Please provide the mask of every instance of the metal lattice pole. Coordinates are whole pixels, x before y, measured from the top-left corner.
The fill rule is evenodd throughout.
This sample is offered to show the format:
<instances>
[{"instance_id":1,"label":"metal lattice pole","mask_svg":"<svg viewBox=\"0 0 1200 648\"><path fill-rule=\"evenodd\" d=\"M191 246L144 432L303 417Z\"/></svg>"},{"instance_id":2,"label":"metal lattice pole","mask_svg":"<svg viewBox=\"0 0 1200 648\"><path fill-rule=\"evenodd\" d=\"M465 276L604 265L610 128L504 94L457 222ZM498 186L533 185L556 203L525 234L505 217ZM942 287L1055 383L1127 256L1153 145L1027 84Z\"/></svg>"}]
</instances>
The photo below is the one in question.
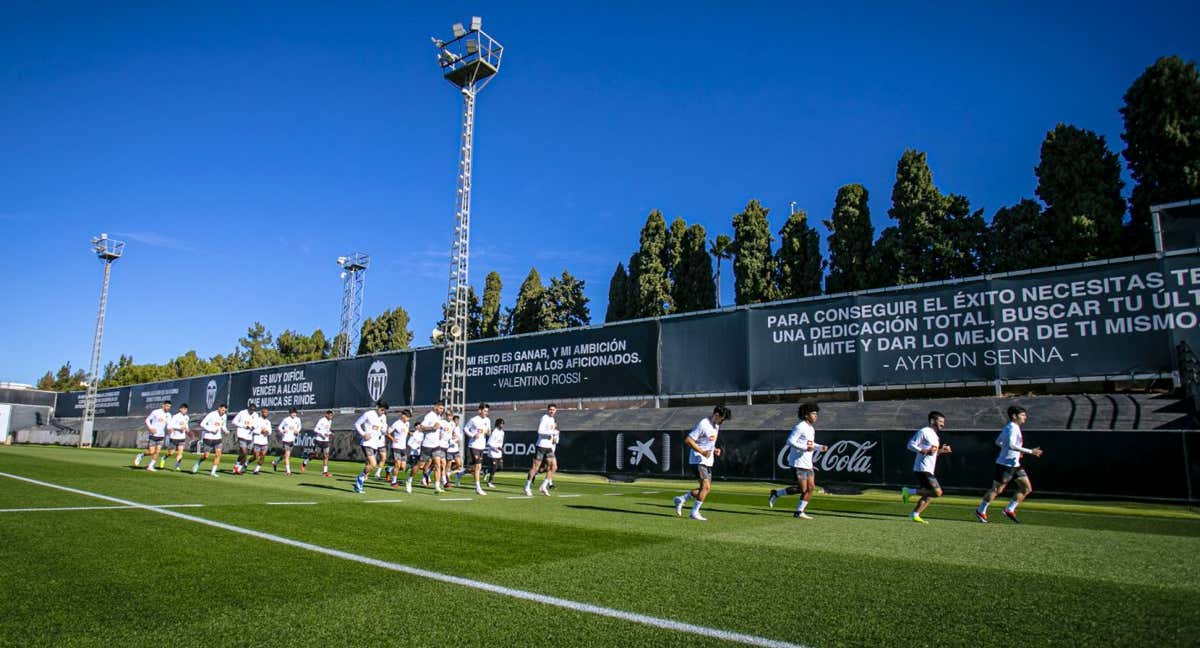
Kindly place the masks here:
<instances>
[{"instance_id":1,"label":"metal lattice pole","mask_svg":"<svg viewBox=\"0 0 1200 648\"><path fill-rule=\"evenodd\" d=\"M365 287L365 273L369 265L370 259L369 255L357 252L337 259L338 264L342 269L343 288L338 345L334 351L335 357L344 358L351 357L357 353L360 339L363 302L363 295Z\"/></svg>"},{"instance_id":2,"label":"metal lattice pole","mask_svg":"<svg viewBox=\"0 0 1200 648\"><path fill-rule=\"evenodd\" d=\"M79 440L79 447L90 447L92 443L102 348L102 344L112 263L122 256L125 243L108 238L106 233L92 240L92 248L104 265L102 287L95 327L84 405L84 409Z\"/></svg>"},{"instance_id":3,"label":"metal lattice pole","mask_svg":"<svg viewBox=\"0 0 1200 648\"><path fill-rule=\"evenodd\" d=\"M434 333L444 344L440 395L449 411L465 420L469 271L472 167L476 96L499 70L502 46L481 30L481 19L473 16L469 31L460 23L453 25L454 38L447 43L434 37L433 41L438 50L438 60L445 78L460 89L463 99L463 113L456 186L455 225L451 245L451 263L445 307L443 328Z\"/></svg>"}]
</instances>

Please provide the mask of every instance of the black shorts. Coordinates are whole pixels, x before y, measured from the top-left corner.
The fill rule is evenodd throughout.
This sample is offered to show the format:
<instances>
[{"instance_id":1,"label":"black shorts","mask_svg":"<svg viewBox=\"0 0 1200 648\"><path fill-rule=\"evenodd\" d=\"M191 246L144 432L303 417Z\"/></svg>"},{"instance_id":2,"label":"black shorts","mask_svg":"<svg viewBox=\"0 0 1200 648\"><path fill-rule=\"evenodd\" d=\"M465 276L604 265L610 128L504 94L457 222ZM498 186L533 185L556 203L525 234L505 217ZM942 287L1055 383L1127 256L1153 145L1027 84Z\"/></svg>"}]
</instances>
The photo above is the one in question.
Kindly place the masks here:
<instances>
[{"instance_id":1,"label":"black shorts","mask_svg":"<svg viewBox=\"0 0 1200 648\"><path fill-rule=\"evenodd\" d=\"M222 444L222 439L202 439L201 446L201 452L213 452L216 450L221 448Z\"/></svg>"},{"instance_id":2,"label":"black shorts","mask_svg":"<svg viewBox=\"0 0 1200 648\"><path fill-rule=\"evenodd\" d=\"M480 449L471 449L470 454L472 462L472 465L482 465L483 461L484 450Z\"/></svg>"},{"instance_id":3,"label":"black shorts","mask_svg":"<svg viewBox=\"0 0 1200 648\"><path fill-rule=\"evenodd\" d=\"M364 459L374 459L386 457L386 450L379 448L375 448L364 446L360 446L364 455Z\"/></svg>"},{"instance_id":4,"label":"black shorts","mask_svg":"<svg viewBox=\"0 0 1200 648\"><path fill-rule=\"evenodd\" d=\"M696 478L702 481L711 481L711 474L712 470L710 466L697 463L698 464L693 464L693 472Z\"/></svg>"},{"instance_id":5,"label":"black shorts","mask_svg":"<svg viewBox=\"0 0 1200 648\"><path fill-rule=\"evenodd\" d=\"M318 451L323 454L325 454L329 452L331 445L331 441L327 441L315 440L314 443L314 450Z\"/></svg>"},{"instance_id":6,"label":"black shorts","mask_svg":"<svg viewBox=\"0 0 1200 648\"><path fill-rule=\"evenodd\" d=\"M1028 478L1028 475L1024 467L1017 466L1017 467L1006 466L1001 464L996 464L993 476L993 482L1001 484L1005 484L1015 478Z\"/></svg>"},{"instance_id":7,"label":"black shorts","mask_svg":"<svg viewBox=\"0 0 1200 648\"><path fill-rule=\"evenodd\" d=\"M415 465L420 462L421 458L421 454L419 451L415 451L409 450L408 457L410 463Z\"/></svg>"},{"instance_id":8,"label":"black shorts","mask_svg":"<svg viewBox=\"0 0 1200 648\"><path fill-rule=\"evenodd\" d=\"M554 449L550 448L540 448L536 448L535 461L544 461L556 458Z\"/></svg>"},{"instance_id":9,"label":"black shorts","mask_svg":"<svg viewBox=\"0 0 1200 648\"><path fill-rule=\"evenodd\" d=\"M294 446L294 442L281 442L281 446L283 450L288 451L292 450Z\"/></svg>"},{"instance_id":10,"label":"black shorts","mask_svg":"<svg viewBox=\"0 0 1200 648\"><path fill-rule=\"evenodd\" d=\"M150 436L148 439L148 447L153 446L163 446L165 443L165 436Z\"/></svg>"},{"instance_id":11,"label":"black shorts","mask_svg":"<svg viewBox=\"0 0 1200 648\"><path fill-rule=\"evenodd\" d=\"M405 462L408 456L407 452L407 448L396 448L392 447L390 452L392 461L397 462Z\"/></svg>"},{"instance_id":12,"label":"black shorts","mask_svg":"<svg viewBox=\"0 0 1200 648\"><path fill-rule=\"evenodd\" d=\"M936 477L932 473L924 472L914 472L919 488L932 491L940 490L940 485Z\"/></svg>"}]
</instances>

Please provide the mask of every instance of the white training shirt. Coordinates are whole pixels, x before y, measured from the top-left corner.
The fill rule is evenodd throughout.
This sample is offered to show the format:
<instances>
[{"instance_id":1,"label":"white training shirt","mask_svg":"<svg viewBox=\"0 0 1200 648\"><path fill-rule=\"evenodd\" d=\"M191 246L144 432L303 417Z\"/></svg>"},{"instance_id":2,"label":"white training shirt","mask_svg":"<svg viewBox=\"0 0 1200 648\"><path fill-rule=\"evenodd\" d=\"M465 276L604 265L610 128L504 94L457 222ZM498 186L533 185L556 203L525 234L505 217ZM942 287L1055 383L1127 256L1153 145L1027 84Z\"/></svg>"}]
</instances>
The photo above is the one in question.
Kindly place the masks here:
<instances>
[{"instance_id":1,"label":"white training shirt","mask_svg":"<svg viewBox=\"0 0 1200 648\"><path fill-rule=\"evenodd\" d=\"M940 446L940 437L933 428L926 426L917 431L907 444L908 449L917 454L914 462L913 471L934 474L938 456L936 453L927 455L921 453L931 448L936 448Z\"/></svg>"},{"instance_id":2,"label":"white training shirt","mask_svg":"<svg viewBox=\"0 0 1200 648\"><path fill-rule=\"evenodd\" d=\"M489 456L494 459L498 459L503 456L504 434L503 428L494 428L487 439L487 444Z\"/></svg>"},{"instance_id":3,"label":"white training shirt","mask_svg":"<svg viewBox=\"0 0 1200 648\"><path fill-rule=\"evenodd\" d=\"M450 453L461 453L460 440L462 433L462 427L455 427L451 430L447 440L448 444L447 451Z\"/></svg>"},{"instance_id":4,"label":"white training shirt","mask_svg":"<svg viewBox=\"0 0 1200 648\"><path fill-rule=\"evenodd\" d=\"M412 429L409 434L407 443L407 447L411 453L418 452L422 445L425 434L418 429Z\"/></svg>"},{"instance_id":5,"label":"white training shirt","mask_svg":"<svg viewBox=\"0 0 1200 648\"><path fill-rule=\"evenodd\" d=\"M169 419L171 415L159 408L152 411L145 420L146 427L151 430L153 436L164 436Z\"/></svg>"},{"instance_id":6,"label":"white training shirt","mask_svg":"<svg viewBox=\"0 0 1200 648\"><path fill-rule=\"evenodd\" d=\"M320 417L315 425L313 432L317 440L322 441L329 441L332 433L331 428L331 420L324 416Z\"/></svg>"},{"instance_id":7,"label":"white training shirt","mask_svg":"<svg viewBox=\"0 0 1200 648\"><path fill-rule=\"evenodd\" d=\"M540 421L538 431L538 437L536 445L539 448L555 450L559 437L556 420L548 414L544 414Z\"/></svg>"},{"instance_id":8,"label":"white training shirt","mask_svg":"<svg viewBox=\"0 0 1200 648\"><path fill-rule=\"evenodd\" d=\"M404 449L407 445L410 423L399 418L390 426L390 431L392 435L391 446L394 449Z\"/></svg>"},{"instance_id":9,"label":"white training shirt","mask_svg":"<svg viewBox=\"0 0 1200 648\"><path fill-rule=\"evenodd\" d=\"M422 449L434 449L441 446L442 426L442 418L431 412L422 420L422 426L426 428L422 441ZM433 420L432 429L428 429L430 420Z\"/></svg>"},{"instance_id":10,"label":"white training shirt","mask_svg":"<svg viewBox=\"0 0 1200 648\"><path fill-rule=\"evenodd\" d=\"M257 420L259 417L257 413L248 409L244 409L235 416L233 421L236 431L236 438L242 440L250 441L253 435L253 431L257 426Z\"/></svg>"},{"instance_id":11,"label":"white training shirt","mask_svg":"<svg viewBox=\"0 0 1200 648\"><path fill-rule=\"evenodd\" d=\"M200 426L203 431L202 435L204 439L213 440L221 440L223 436L227 431L226 426L226 415L222 415L219 411L212 411L207 414L201 422Z\"/></svg>"},{"instance_id":12,"label":"white training shirt","mask_svg":"<svg viewBox=\"0 0 1200 648\"><path fill-rule=\"evenodd\" d=\"M360 438L360 444L365 447L377 449L383 448L385 443L384 432L387 428L386 415L381 415L375 410L367 410L356 420L354 426Z\"/></svg>"},{"instance_id":13,"label":"white training shirt","mask_svg":"<svg viewBox=\"0 0 1200 648\"><path fill-rule=\"evenodd\" d=\"M1023 436L1020 426L1014 422L1009 422L997 438L995 444L1001 448L995 463L1009 467L1019 467L1022 454L1032 454L1032 449L1023 447Z\"/></svg>"},{"instance_id":14,"label":"white training shirt","mask_svg":"<svg viewBox=\"0 0 1200 648\"><path fill-rule=\"evenodd\" d=\"M709 452L709 456L705 457L700 453L689 448L690 452L689 463L702 465L711 467L714 462L713 452L715 448L720 426L714 426L710 419L706 417L700 420L688 437L694 440L700 449Z\"/></svg>"},{"instance_id":15,"label":"white training shirt","mask_svg":"<svg viewBox=\"0 0 1200 648\"><path fill-rule=\"evenodd\" d=\"M448 451L451 443L451 438L454 434L454 430L455 428L451 420L444 419L439 429L439 447L444 450Z\"/></svg>"},{"instance_id":16,"label":"white training shirt","mask_svg":"<svg viewBox=\"0 0 1200 648\"><path fill-rule=\"evenodd\" d=\"M487 446L487 436L491 429L490 417L476 415L469 420L464 428L464 432L469 438L469 447L473 450L484 450Z\"/></svg>"},{"instance_id":17,"label":"white training shirt","mask_svg":"<svg viewBox=\"0 0 1200 648\"><path fill-rule=\"evenodd\" d=\"M168 437L172 440L185 440L189 421L189 415L181 413L176 413L170 417L167 427Z\"/></svg>"},{"instance_id":18,"label":"white training shirt","mask_svg":"<svg viewBox=\"0 0 1200 648\"><path fill-rule=\"evenodd\" d=\"M252 444L264 446L268 445L269 441L269 436L272 431L272 424L268 418L260 416L256 418L256 424L253 435Z\"/></svg>"},{"instance_id":19,"label":"white training shirt","mask_svg":"<svg viewBox=\"0 0 1200 648\"><path fill-rule=\"evenodd\" d=\"M816 449L815 430L809 422L802 419L792 430L787 440L789 447L789 465L794 468L813 470L813 450L808 450L808 442L812 442Z\"/></svg>"},{"instance_id":20,"label":"white training shirt","mask_svg":"<svg viewBox=\"0 0 1200 648\"><path fill-rule=\"evenodd\" d=\"M281 442L286 443L294 443L302 428L301 419L297 416L290 415L283 419L277 427Z\"/></svg>"}]
</instances>

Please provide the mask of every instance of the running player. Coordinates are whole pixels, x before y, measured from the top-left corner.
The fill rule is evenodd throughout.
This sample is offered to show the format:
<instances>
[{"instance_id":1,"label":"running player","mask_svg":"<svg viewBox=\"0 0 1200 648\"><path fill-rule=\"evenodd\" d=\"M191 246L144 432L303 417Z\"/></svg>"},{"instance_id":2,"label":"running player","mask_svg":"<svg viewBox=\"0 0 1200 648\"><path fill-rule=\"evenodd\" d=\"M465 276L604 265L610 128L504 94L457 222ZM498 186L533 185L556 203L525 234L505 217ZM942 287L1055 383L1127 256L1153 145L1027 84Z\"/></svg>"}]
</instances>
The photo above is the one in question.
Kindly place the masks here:
<instances>
[{"instance_id":1,"label":"running player","mask_svg":"<svg viewBox=\"0 0 1200 648\"><path fill-rule=\"evenodd\" d=\"M793 468L796 484L786 488L771 491L768 503L773 508L777 497L800 493L801 497L793 517L803 519L812 519L805 511L815 488L815 472L813 464L813 454L816 449L827 450L827 446L816 444L814 426L818 418L819 408L816 403L805 403L798 408L799 421L790 434L787 441L789 448L789 465Z\"/></svg>"},{"instance_id":2,"label":"running player","mask_svg":"<svg viewBox=\"0 0 1200 648\"><path fill-rule=\"evenodd\" d=\"M238 445L238 458L235 464L234 473L241 475L249 464L248 455L252 452L254 432L257 426L258 414L249 402L246 407L235 416L233 422L235 429L235 434Z\"/></svg>"},{"instance_id":3,"label":"running player","mask_svg":"<svg viewBox=\"0 0 1200 648\"><path fill-rule=\"evenodd\" d=\"M292 450L302 428L302 424L296 408L291 408L288 416L280 422L277 428L282 448L281 455L272 461L272 467L276 472L280 462L284 462L286 475L291 477L292 473L290 461Z\"/></svg>"},{"instance_id":4,"label":"running player","mask_svg":"<svg viewBox=\"0 0 1200 648\"><path fill-rule=\"evenodd\" d=\"M408 464L410 467L414 467L420 462L421 448L424 437L424 433L410 423L410 429L407 442ZM411 475L406 481L406 491L411 493Z\"/></svg>"},{"instance_id":5,"label":"running player","mask_svg":"<svg viewBox=\"0 0 1200 648\"><path fill-rule=\"evenodd\" d=\"M549 489L553 484L553 476L557 467L555 454L556 446L559 440L559 433L555 417L557 409L555 403L547 406L547 412L540 420L539 424L535 455L524 489L524 494L532 497L531 486L543 462L547 465L547 475L538 491L546 496L550 496Z\"/></svg>"},{"instance_id":6,"label":"running player","mask_svg":"<svg viewBox=\"0 0 1200 648\"><path fill-rule=\"evenodd\" d=\"M449 488L450 474L454 475L456 487L461 486L461 477L463 473L461 442L463 432L460 423L460 415L454 414L451 418L451 427L446 449L447 459L446 473L443 479L443 485Z\"/></svg>"},{"instance_id":7,"label":"running player","mask_svg":"<svg viewBox=\"0 0 1200 648\"><path fill-rule=\"evenodd\" d=\"M1032 485L1025 468L1021 466L1021 455L1030 455L1039 459L1044 454L1040 447L1031 449L1023 447L1023 438L1021 427L1027 420L1027 410L1018 406L1010 406L1007 411L1009 421L995 441L1000 450L996 462L991 489L987 491L975 513L977 519L983 523L988 523L987 508L994 499L1001 494L1011 480L1015 479L1017 488L1011 500L1004 510L1004 514L1015 523L1021 523L1015 514L1018 505L1032 492Z\"/></svg>"},{"instance_id":8,"label":"running player","mask_svg":"<svg viewBox=\"0 0 1200 648\"><path fill-rule=\"evenodd\" d=\"M392 466L390 483L393 488L399 488L399 476L407 467L406 460L408 452L407 445L409 433L411 414L411 410L403 409L396 420L387 431L387 438L390 443Z\"/></svg>"},{"instance_id":9,"label":"running player","mask_svg":"<svg viewBox=\"0 0 1200 648\"><path fill-rule=\"evenodd\" d=\"M356 420L354 427L359 436L361 446L364 456L364 468L356 479L354 489L354 493L363 493L365 481L377 466L384 447L384 433L387 428L386 415L388 405L385 401L381 400L376 403L375 409L366 411Z\"/></svg>"},{"instance_id":10,"label":"running player","mask_svg":"<svg viewBox=\"0 0 1200 648\"><path fill-rule=\"evenodd\" d=\"M300 467L300 472L304 473L307 465L314 454L320 454L322 458L322 476L331 477L328 466L329 462L332 432L331 425L333 414L332 410L326 410L323 416L319 418L313 430L314 440L314 448L308 451Z\"/></svg>"},{"instance_id":11,"label":"running player","mask_svg":"<svg viewBox=\"0 0 1200 648\"><path fill-rule=\"evenodd\" d=\"M481 403L478 407L478 414L470 419L464 428L464 432L470 451L476 494L481 495L487 495L481 485L481 475L483 458L487 445L487 437L491 430L491 423L488 415L490 410L488 403Z\"/></svg>"},{"instance_id":12,"label":"running player","mask_svg":"<svg viewBox=\"0 0 1200 648\"><path fill-rule=\"evenodd\" d=\"M188 407L186 403L180 405L178 412L170 417L167 425L168 441L168 446L175 457L174 471L180 471L182 459L187 442L188 425L190 420L187 413ZM160 469L164 468L165 458L160 455L159 464Z\"/></svg>"},{"instance_id":13,"label":"running player","mask_svg":"<svg viewBox=\"0 0 1200 648\"><path fill-rule=\"evenodd\" d=\"M935 476L936 461L939 455L952 453L950 444L941 444L939 435L944 430L945 422L944 415L937 411L931 411L928 416L928 425L917 431L907 444L907 448L916 454L913 469L919 485L917 489L901 488L902 501L907 503L913 494L920 496L918 503L909 516L916 523L929 524L920 515L927 507L932 499L943 496L943 492Z\"/></svg>"},{"instance_id":14,"label":"running player","mask_svg":"<svg viewBox=\"0 0 1200 648\"><path fill-rule=\"evenodd\" d=\"M147 471L156 471L154 464L158 461L160 452L166 437L166 428L169 420L172 404L169 400L162 403L161 408L151 411L144 422L148 433L147 447L145 451L138 453L134 460L134 467L140 467L140 462L144 456L150 456L150 462L147 467Z\"/></svg>"},{"instance_id":15,"label":"running player","mask_svg":"<svg viewBox=\"0 0 1200 648\"><path fill-rule=\"evenodd\" d=\"M191 471L193 474L197 473L203 461L209 457L210 453L214 455L212 467L210 473L213 477L217 476L222 450L223 437L228 431L226 426L227 418L227 407L223 402L213 411L208 413L200 423L202 431L201 446L201 456L195 463Z\"/></svg>"},{"instance_id":16,"label":"running player","mask_svg":"<svg viewBox=\"0 0 1200 648\"><path fill-rule=\"evenodd\" d=\"M423 473L428 469L436 465L435 457L440 451L440 431L445 410L444 402L438 401L432 410L424 416L416 431L421 434L421 442L419 460L413 464L406 482L406 492L411 492L413 477L417 472ZM435 486L435 491L440 493L442 489L439 482Z\"/></svg>"},{"instance_id":17,"label":"running player","mask_svg":"<svg viewBox=\"0 0 1200 648\"><path fill-rule=\"evenodd\" d=\"M487 475L486 479L488 488L494 488L493 480L496 474L502 469L504 442L504 426L505 422L503 418L498 418L495 422L491 432L487 438L487 451L489 462L487 469Z\"/></svg>"},{"instance_id":18,"label":"running player","mask_svg":"<svg viewBox=\"0 0 1200 648\"><path fill-rule=\"evenodd\" d=\"M692 520L707 521L700 513L700 509L711 489L711 474L714 458L721 456L721 449L716 447L720 424L731 419L731 412L728 407L717 405L709 417L701 419L685 439L685 444L691 449L689 460L699 484L697 488L674 498L675 509L678 516L682 516L683 507L689 499L695 499L690 516Z\"/></svg>"},{"instance_id":19,"label":"running player","mask_svg":"<svg viewBox=\"0 0 1200 648\"><path fill-rule=\"evenodd\" d=\"M269 447L269 438L272 432L273 427L268 417L269 412L266 406L261 407L255 423L254 433L252 439L252 446L253 456L252 460L255 464L253 474L259 474Z\"/></svg>"}]
</instances>

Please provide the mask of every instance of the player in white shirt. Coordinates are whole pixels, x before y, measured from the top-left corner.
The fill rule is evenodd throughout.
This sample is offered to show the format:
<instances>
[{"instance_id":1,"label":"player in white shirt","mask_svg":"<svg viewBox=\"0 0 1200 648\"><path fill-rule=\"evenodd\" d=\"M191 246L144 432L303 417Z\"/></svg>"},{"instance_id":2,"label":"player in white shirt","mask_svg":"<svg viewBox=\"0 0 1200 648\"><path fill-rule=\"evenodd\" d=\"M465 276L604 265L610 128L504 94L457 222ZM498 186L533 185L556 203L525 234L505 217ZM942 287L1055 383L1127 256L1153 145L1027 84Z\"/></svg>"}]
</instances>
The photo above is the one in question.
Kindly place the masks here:
<instances>
[{"instance_id":1,"label":"player in white shirt","mask_svg":"<svg viewBox=\"0 0 1200 648\"><path fill-rule=\"evenodd\" d=\"M154 464L159 460L159 454L166 438L166 430L172 405L170 400L162 402L161 407L150 412L144 422L148 433L147 449L143 452L139 452L134 460L133 467L140 467L140 462L144 456L150 456L150 462L146 470L156 471Z\"/></svg>"},{"instance_id":2,"label":"player in white shirt","mask_svg":"<svg viewBox=\"0 0 1200 648\"><path fill-rule=\"evenodd\" d=\"M487 495L481 485L481 475L483 459L487 446L487 438L491 430L491 424L489 416L490 408L487 403L481 403L478 408L478 414L470 419L464 428L464 438L470 451L476 493L480 495Z\"/></svg>"},{"instance_id":3,"label":"player in white shirt","mask_svg":"<svg viewBox=\"0 0 1200 648\"><path fill-rule=\"evenodd\" d=\"M187 404L181 404L177 413L170 417L167 424L167 440L169 452L175 455L174 471L180 471L182 459L187 442L188 427L190 420ZM165 458L160 455L159 464L160 469L164 468Z\"/></svg>"},{"instance_id":4,"label":"player in white shirt","mask_svg":"<svg viewBox=\"0 0 1200 648\"><path fill-rule=\"evenodd\" d=\"M443 484L448 487L450 475L454 475L456 487L461 485L461 477L464 471L462 456L462 444L463 432L460 424L461 418L457 413L451 416L452 427L448 437L446 450L447 456L446 474L443 479Z\"/></svg>"},{"instance_id":5,"label":"player in white shirt","mask_svg":"<svg viewBox=\"0 0 1200 648\"><path fill-rule=\"evenodd\" d=\"M253 436L258 424L258 414L252 405L248 403L246 408L236 414L233 421L235 429L235 435L238 446L238 458L235 463L234 474L242 474L249 463L248 456L253 452Z\"/></svg>"},{"instance_id":6,"label":"player in white shirt","mask_svg":"<svg viewBox=\"0 0 1200 648\"><path fill-rule=\"evenodd\" d=\"M269 438L272 433L273 426L268 417L269 412L266 406L260 408L259 414L255 421L254 433L252 439L253 461L255 464L253 474L259 474L269 447Z\"/></svg>"},{"instance_id":7,"label":"player in white shirt","mask_svg":"<svg viewBox=\"0 0 1200 648\"><path fill-rule=\"evenodd\" d=\"M700 513L700 509L711 489L711 475L714 458L721 456L721 449L716 447L720 425L731 418L731 412L728 407L717 405L710 416L700 420L684 440L686 445L690 448L689 459L699 483L698 487L673 499L677 515L682 517L682 508L690 498L695 500L689 518L700 521L707 521Z\"/></svg>"},{"instance_id":8,"label":"player in white shirt","mask_svg":"<svg viewBox=\"0 0 1200 648\"><path fill-rule=\"evenodd\" d=\"M819 415L819 406L814 403L805 403L798 408L799 421L789 435L787 442L789 449L789 464L794 472L796 484L783 489L771 490L768 505L773 508L778 497L795 494L802 494L793 517L803 519L812 519L805 511L815 489L815 471L813 463L814 451L827 451L827 446L816 444L814 427Z\"/></svg>"},{"instance_id":9,"label":"player in white shirt","mask_svg":"<svg viewBox=\"0 0 1200 648\"><path fill-rule=\"evenodd\" d=\"M902 501L907 503L913 494L920 496L918 503L910 515L910 519L918 523L929 524L919 515L925 510L932 499L943 496L943 492L935 475L936 462L939 455L953 452L950 445L941 443L940 434L945 428L945 416L937 411L931 411L928 416L928 425L918 430L906 445L908 449L916 454L913 470L919 485L917 489L901 488Z\"/></svg>"},{"instance_id":10,"label":"player in white shirt","mask_svg":"<svg viewBox=\"0 0 1200 648\"><path fill-rule=\"evenodd\" d=\"M200 447L201 456L196 461L192 469L193 474L197 473L203 461L209 457L211 452L214 456L213 463L210 473L213 477L217 476L222 450L222 443L224 435L228 432L226 425L227 419L227 407L223 402L213 411L208 413L202 420L200 424L202 432Z\"/></svg>"},{"instance_id":11,"label":"player in white shirt","mask_svg":"<svg viewBox=\"0 0 1200 648\"><path fill-rule=\"evenodd\" d=\"M414 467L419 463L424 434L410 422L408 439L407 441L408 463L409 467Z\"/></svg>"},{"instance_id":12,"label":"player in white shirt","mask_svg":"<svg viewBox=\"0 0 1200 648\"><path fill-rule=\"evenodd\" d=\"M290 460L293 447L302 429L302 423L296 408L290 408L288 417L284 418L277 426L277 431L282 448L281 455L272 461L272 469L277 471L279 463L283 462L285 466L285 474L290 477L292 473Z\"/></svg>"},{"instance_id":13,"label":"player in white shirt","mask_svg":"<svg viewBox=\"0 0 1200 648\"><path fill-rule=\"evenodd\" d=\"M386 454L385 445L385 432L387 428L386 412L389 404L381 400L376 403L375 409L366 411L356 420L354 427L364 454L364 468L355 480L354 492L363 493L365 489L365 483L372 470L375 470Z\"/></svg>"},{"instance_id":14,"label":"player in white shirt","mask_svg":"<svg viewBox=\"0 0 1200 648\"><path fill-rule=\"evenodd\" d=\"M558 425L555 419L557 409L554 403L547 406L547 413L540 419L535 454L531 468L527 476L524 492L525 496L532 496L531 487L540 467L544 462L547 468L547 475L538 491L546 496L550 496L549 490L553 485L553 476L557 468L557 464L555 452L559 437Z\"/></svg>"},{"instance_id":15,"label":"player in white shirt","mask_svg":"<svg viewBox=\"0 0 1200 648\"><path fill-rule=\"evenodd\" d=\"M1007 411L1009 421L995 441L1000 450L994 471L991 489L986 493L975 513L977 519L983 523L987 523L987 507L994 499L1001 494L1011 480L1016 480L1017 489L1008 505L1004 508L1004 514L1015 523L1021 523L1015 514L1016 507L1032 492L1032 486L1025 468L1021 466L1021 455L1029 455L1039 458L1044 455L1041 448L1027 448L1023 446L1023 437L1021 428L1027 421L1027 410L1018 406L1010 406Z\"/></svg>"},{"instance_id":16,"label":"player in white shirt","mask_svg":"<svg viewBox=\"0 0 1200 648\"><path fill-rule=\"evenodd\" d=\"M407 469L408 442L411 414L411 409L402 409L396 421L389 428L386 435L390 446L392 462L390 483L393 488L399 488L398 476Z\"/></svg>"},{"instance_id":17,"label":"player in white shirt","mask_svg":"<svg viewBox=\"0 0 1200 648\"><path fill-rule=\"evenodd\" d=\"M317 422L313 429L314 441L314 448L309 450L301 463L300 472L305 472L307 465L314 454L320 454L322 458L322 476L330 477L328 466L330 454L332 432L331 427L333 415L333 410L326 410L324 414Z\"/></svg>"},{"instance_id":18,"label":"player in white shirt","mask_svg":"<svg viewBox=\"0 0 1200 648\"><path fill-rule=\"evenodd\" d=\"M494 488L493 478L501 470L503 461L504 441L505 434L503 429L505 422L503 418L499 418L495 421L491 432L487 438L487 449L488 463L486 476L486 480L488 488Z\"/></svg>"},{"instance_id":19,"label":"player in white shirt","mask_svg":"<svg viewBox=\"0 0 1200 648\"><path fill-rule=\"evenodd\" d=\"M440 462L444 462L444 451L440 448L441 432L445 411L444 402L438 401L432 410L425 415L422 420L416 427L416 431L422 434L419 459L411 468L406 483L406 492L411 492L413 477L418 472L423 472L428 468L434 467L435 471ZM435 492L442 492L439 473L439 480L434 482Z\"/></svg>"}]
</instances>

